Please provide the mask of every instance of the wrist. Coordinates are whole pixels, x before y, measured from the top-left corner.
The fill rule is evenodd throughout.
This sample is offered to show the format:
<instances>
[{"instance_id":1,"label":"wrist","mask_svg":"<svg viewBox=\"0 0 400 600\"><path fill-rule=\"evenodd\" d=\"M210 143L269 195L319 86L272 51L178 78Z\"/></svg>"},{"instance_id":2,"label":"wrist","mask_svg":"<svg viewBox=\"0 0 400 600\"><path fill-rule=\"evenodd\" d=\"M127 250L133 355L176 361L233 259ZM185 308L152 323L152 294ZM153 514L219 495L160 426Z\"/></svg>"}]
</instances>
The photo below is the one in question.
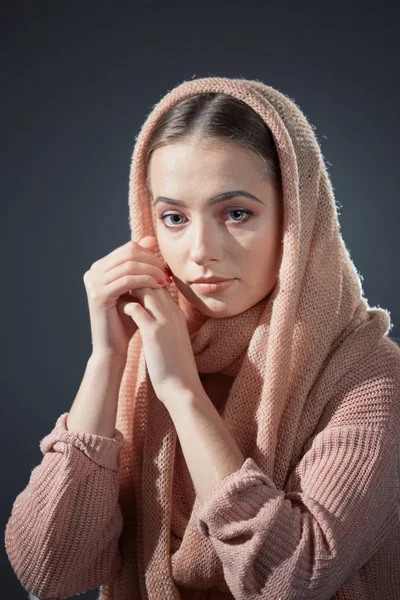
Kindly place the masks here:
<instances>
[{"instance_id":1,"label":"wrist","mask_svg":"<svg viewBox=\"0 0 400 600\"><path fill-rule=\"evenodd\" d=\"M181 411L183 407L189 407L206 402L211 402L209 397L206 395L205 391L195 391L187 388L177 387L170 390L168 394L165 393L159 398L171 414L175 411Z\"/></svg>"},{"instance_id":2,"label":"wrist","mask_svg":"<svg viewBox=\"0 0 400 600\"><path fill-rule=\"evenodd\" d=\"M125 366L127 358L128 356L115 353L115 352L103 350L95 350L93 349L91 354L89 358L90 362L103 363L112 363L118 365Z\"/></svg>"}]
</instances>

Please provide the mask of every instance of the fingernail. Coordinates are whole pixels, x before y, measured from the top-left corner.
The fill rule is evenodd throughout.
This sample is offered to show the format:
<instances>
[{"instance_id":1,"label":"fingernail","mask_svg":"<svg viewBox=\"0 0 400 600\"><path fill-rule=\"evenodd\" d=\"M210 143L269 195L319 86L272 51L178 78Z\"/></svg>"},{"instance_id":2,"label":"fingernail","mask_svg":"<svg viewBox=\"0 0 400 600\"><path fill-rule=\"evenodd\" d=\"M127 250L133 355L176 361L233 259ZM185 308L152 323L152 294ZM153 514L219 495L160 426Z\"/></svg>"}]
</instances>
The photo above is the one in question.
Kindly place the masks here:
<instances>
[{"instance_id":1,"label":"fingernail","mask_svg":"<svg viewBox=\"0 0 400 600\"><path fill-rule=\"evenodd\" d=\"M161 285L164 285L166 283L163 279L159 278L156 278L157 283Z\"/></svg>"}]
</instances>

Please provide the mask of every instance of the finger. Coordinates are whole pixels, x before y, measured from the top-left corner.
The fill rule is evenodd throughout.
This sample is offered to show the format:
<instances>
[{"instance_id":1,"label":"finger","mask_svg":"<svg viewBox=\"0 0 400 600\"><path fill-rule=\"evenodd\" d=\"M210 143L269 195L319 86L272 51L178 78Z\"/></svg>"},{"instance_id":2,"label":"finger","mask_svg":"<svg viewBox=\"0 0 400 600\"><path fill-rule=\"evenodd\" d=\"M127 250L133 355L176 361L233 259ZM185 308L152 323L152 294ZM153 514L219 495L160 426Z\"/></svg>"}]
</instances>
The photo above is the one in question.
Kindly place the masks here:
<instances>
[{"instance_id":1,"label":"finger","mask_svg":"<svg viewBox=\"0 0 400 600\"><path fill-rule=\"evenodd\" d=\"M149 235L144 237L138 242L144 248L151 251L155 250L157 243L156 238L153 236Z\"/></svg>"},{"instance_id":2,"label":"finger","mask_svg":"<svg viewBox=\"0 0 400 600\"><path fill-rule=\"evenodd\" d=\"M162 289L144 288L139 288L135 290L132 290L132 296L138 299L141 304L145 309L150 311L153 316L162 323L165 323L167 319L167 314L168 306L166 297L158 293Z\"/></svg>"},{"instance_id":3,"label":"finger","mask_svg":"<svg viewBox=\"0 0 400 600\"><path fill-rule=\"evenodd\" d=\"M100 264L98 260L98 267L105 273L118 266L128 261L134 261L140 263L140 262L155 266L160 269L164 275L164 263L151 251L142 247L133 249L132 245L118 249L115 254L113 253L103 258Z\"/></svg>"},{"instance_id":4,"label":"finger","mask_svg":"<svg viewBox=\"0 0 400 600\"><path fill-rule=\"evenodd\" d=\"M123 310L125 314L131 317L141 331L144 332L146 325L147 327L153 323L153 319L151 315L147 311L140 303L131 303L126 305Z\"/></svg>"},{"instance_id":5,"label":"finger","mask_svg":"<svg viewBox=\"0 0 400 600\"><path fill-rule=\"evenodd\" d=\"M155 250L156 242L154 236L146 236L139 242L131 240L121 246L116 248L110 252L104 257L98 260L93 263L92 267L95 267L101 263L105 263L107 269L108 264L115 264L115 260L120 258L122 254L122 256L128 256L132 249L140 245L140 249L152 256L155 257L155 252L154 254L153 247ZM144 240L144 246L141 245L142 240Z\"/></svg>"}]
</instances>

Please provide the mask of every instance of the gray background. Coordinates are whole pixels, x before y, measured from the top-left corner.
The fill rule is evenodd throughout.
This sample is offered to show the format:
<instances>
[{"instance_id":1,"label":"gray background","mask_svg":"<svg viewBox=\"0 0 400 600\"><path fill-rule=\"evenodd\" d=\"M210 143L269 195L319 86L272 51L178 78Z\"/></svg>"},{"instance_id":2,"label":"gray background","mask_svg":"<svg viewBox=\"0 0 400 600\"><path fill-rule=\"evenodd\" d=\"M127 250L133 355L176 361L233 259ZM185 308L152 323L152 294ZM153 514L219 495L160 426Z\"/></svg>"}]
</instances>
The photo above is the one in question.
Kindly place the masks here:
<instances>
[{"instance_id":1,"label":"gray background","mask_svg":"<svg viewBox=\"0 0 400 600\"><path fill-rule=\"evenodd\" d=\"M372 9L364 3L328 3L206 2L197 3L39 2L2 2L0 27L1 61L1 260L3 333L1 337L2 453L3 488L0 504L4 530L16 497L26 486L32 469L42 460L39 441L52 430L59 415L71 408L91 351L90 329L83 275L93 262L130 239L128 212L128 174L135 135L155 103L179 82L193 77L218 76L257 78L292 96L315 127L339 203L342 234L363 282L364 293L370 305L388 309L395 326L390 335L400 339L399 228L399 176L400 96L399 73L400 46L395 3L381 2ZM3 551L0 566L2 596L14 600L28 598ZM96 590L78 597L97 599Z\"/></svg>"}]
</instances>

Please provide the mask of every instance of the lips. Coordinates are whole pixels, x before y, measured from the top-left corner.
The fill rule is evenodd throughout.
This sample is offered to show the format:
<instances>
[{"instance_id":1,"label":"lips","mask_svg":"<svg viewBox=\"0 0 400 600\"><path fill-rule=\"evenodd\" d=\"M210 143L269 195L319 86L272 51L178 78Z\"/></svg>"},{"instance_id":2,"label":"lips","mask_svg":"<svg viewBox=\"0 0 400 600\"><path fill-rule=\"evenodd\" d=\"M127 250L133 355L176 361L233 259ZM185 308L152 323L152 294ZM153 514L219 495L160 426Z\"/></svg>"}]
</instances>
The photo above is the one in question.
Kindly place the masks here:
<instances>
[{"instance_id":1,"label":"lips","mask_svg":"<svg viewBox=\"0 0 400 600\"><path fill-rule=\"evenodd\" d=\"M232 287L237 279L227 279L218 281L203 283L196 282L192 283L193 289L202 294L221 294Z\"/></svg>"},{"instance_id":2,"label":"lips","mask_svg":"<svg viewBox=\"0 0 400 600\"><path fill-rule=\"evenodd\" d=\"M227 281L231 280L231 278L218 278L214 277L216 278L204 279L200 279L192 281L191 283L203 283L207 284L216 283L220 282Z\"/></svg>"}]
</instances>

